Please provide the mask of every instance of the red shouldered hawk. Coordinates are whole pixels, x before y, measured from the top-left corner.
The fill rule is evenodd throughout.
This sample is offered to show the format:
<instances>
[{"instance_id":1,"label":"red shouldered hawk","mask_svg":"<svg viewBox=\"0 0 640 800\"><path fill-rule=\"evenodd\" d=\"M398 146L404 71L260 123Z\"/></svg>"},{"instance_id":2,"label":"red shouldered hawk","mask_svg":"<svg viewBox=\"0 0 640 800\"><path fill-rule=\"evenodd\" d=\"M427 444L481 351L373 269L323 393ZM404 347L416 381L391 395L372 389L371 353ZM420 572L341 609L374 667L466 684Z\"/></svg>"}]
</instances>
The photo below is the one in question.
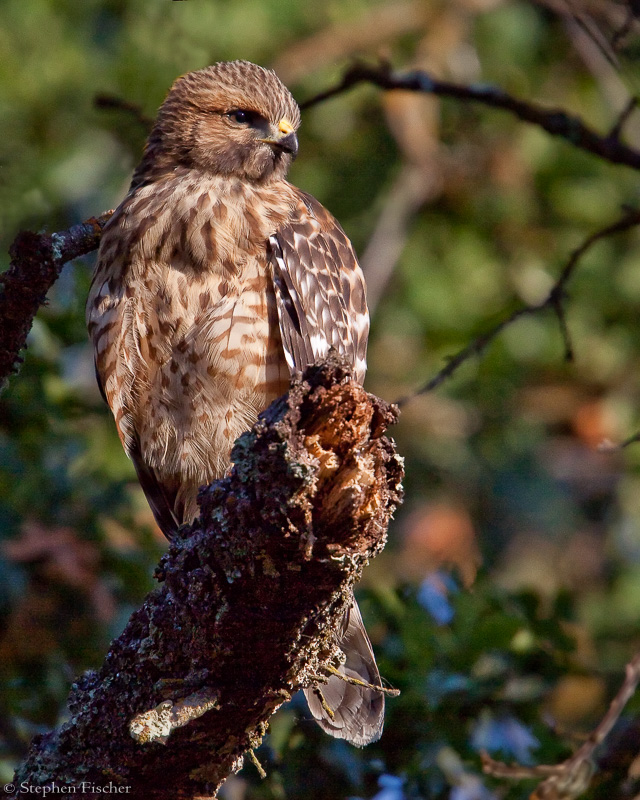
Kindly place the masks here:
<instances>
[{"instance_id":1,"label":"red shouldered hawk","mask_svg":"<svg viewBox=\"0 0 640 800\"><path fill-rule=\"evenodd\" d=\"M178 78L164 101L127 195L105 228L87 306L87 323L94 347L97 378L114 416L122 444L135 465L140 482L162 532L170 539L178 526L197 517L197 489L226 473L234 440L254 423L259 413L288 389L290 376L327 354L331 345L351 361L358 381L364 380L369 322L363 276L350 242L335 218L314 199L284 180L298 147L299 107L275 73L245 61L220 63ZM348 683L334 676L321 691L334 716L329 715L312 688L305 691L311 711L323 730L361 746L380 737L384 713L383 693ZM343 672L379 687L380 677L355 599L345 616L340 646L346 656Z\"/></svg>"}]
</instances>

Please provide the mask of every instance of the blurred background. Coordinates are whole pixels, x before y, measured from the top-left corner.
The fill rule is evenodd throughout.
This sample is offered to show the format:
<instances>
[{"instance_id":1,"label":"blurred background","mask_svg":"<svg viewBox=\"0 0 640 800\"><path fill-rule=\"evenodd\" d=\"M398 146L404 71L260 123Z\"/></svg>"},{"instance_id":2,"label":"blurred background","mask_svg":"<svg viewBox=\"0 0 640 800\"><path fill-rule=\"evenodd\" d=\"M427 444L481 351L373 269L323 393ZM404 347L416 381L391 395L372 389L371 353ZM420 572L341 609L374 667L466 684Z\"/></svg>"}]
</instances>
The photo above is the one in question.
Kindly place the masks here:
<instances>
[{"instance_id":1,"label":"blurred background","mask_svg":"<svg viewBox=\"0 0 640 800\"><path fill-rule=\"evenodd\" d=\"M567 319L576 358L567 364L557 320L549 313L517 322L434 392L409 401L393 434L406 461L406 500L390 529L388 548L368 568L358 594L383 676L403 694L390 702L382 741L361 751L323 735L297 698L277 714L258 756L269 774L262 782L250 763L224 789L227 798L341 798L482 800L526 798L534 785L506 783L481 775L480 749L508 762L551 763L567 756L601 717L623 677L624 665L640 646L640 444L605 453L597 448L604 441L620 442L640 429L640 233L635 230L598 243L583 258L569 287ZM604 134L640 86L637 4L600 0L217 0L0 0L0 270L8 266L8 247L19 229L58 231L120 203L152 118L175 77L219 60L245 58L275 69L300 102L337 82L354 57L388 60L398 69L424 68L452 82L496 84L516 96L576 113ZM305 111L291 181L314 195L338 217L360 254L368 280L372 318L367 389L393 402L436 374L447 358L521 304L542 301L572 252L587 236L639 203L638 178L628 167L612 166L504 113L476 105L362 86ZM23 367L0 398L0 780L7 781L32 736L64 720L66 695L75 675L98 664L152 584L151 576L164 545L96 387L84 320L93 256L68 264L33 325ZM607 759L587 798L633 798L639 791L637 697L615 729ZM640 112L632 113L623 130L627 143L640 148ZM95 103L104 94L138 106L140 116Z\"/></svg>"}]
</instances>

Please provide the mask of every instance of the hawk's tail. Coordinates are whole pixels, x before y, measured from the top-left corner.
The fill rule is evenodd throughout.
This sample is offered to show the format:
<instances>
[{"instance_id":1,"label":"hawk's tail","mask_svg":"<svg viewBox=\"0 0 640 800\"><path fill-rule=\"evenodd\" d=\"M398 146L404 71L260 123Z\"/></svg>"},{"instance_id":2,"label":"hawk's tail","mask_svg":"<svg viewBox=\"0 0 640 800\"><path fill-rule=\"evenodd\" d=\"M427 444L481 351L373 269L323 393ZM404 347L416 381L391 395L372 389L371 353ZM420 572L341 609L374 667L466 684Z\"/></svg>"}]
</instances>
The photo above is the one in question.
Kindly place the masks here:
<instances>
[{"instance_id":1,"label":"hawk's tail","mask_svg":"<svg viewBox=\"0 0 640 800\"><path fill-rule=\"evenodd\" d=\"M326 684L304 690L311 713L322 729L333 737L345 739L352 744L362 747L379 739L382 733L385 705L383 692L348 682L338 675L333 675ZM345 663L338 669L343 676L381 687L381 680L371 645L355 598L345 613L344 633L339 643L346 657Z\"/></svg>"}]
</instances>

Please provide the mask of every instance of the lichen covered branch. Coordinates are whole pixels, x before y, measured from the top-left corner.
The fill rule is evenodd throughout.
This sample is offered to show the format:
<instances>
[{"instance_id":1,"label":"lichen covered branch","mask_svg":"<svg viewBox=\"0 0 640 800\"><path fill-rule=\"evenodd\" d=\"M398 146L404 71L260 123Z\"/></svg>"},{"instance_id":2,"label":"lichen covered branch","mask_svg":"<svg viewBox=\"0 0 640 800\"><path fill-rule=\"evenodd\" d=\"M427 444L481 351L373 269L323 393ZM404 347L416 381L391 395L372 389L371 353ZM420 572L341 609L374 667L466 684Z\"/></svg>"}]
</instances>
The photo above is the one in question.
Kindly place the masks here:
<instances>
[{"instance_id":1,"label":"lichen covered branch","mask_svg":"<svg viewBox=\"0 0 640 800\"><path fill-rule=\"evenodd\" d=\"M58 277L65 263L97 249L103 228L111 215L110 210L97 218L92 218L65 231L48 235L24 231L17 235L10 249L11 263L9 269L0 276L0 390L12 372L16 372L20 361L19 353L24 347L36 313L45 300L47 293Z\"/></svg>"},{"instance_id":2,"label":"lichen covered branch","mask_svg":"<svg viewBox=\"0 0 640 800\"><path fill-rule=\"evenodd\" d=\"M27 781L30 786L110 781L129 788L127 797L178 798L213 796L223 780L241 765L244 754L259 745L270 715L295 692L330 670L336 650L336 635L352 587L368 560L384 546L389 519L401 498L402 463L383 431L396 419L397 410L365 392L333 356L325 364L310 368L285 396L268 408L251 431L239 438L233 452L234 467L229 476L201 490L201 519L182 529L159 567L160 585L131 618L123 634L114 642L101 670L84 675L73 687L69 700L70 720L57 730L35 740L27 758L17 771L15 785Z\"/></svg>"}]
</instances>

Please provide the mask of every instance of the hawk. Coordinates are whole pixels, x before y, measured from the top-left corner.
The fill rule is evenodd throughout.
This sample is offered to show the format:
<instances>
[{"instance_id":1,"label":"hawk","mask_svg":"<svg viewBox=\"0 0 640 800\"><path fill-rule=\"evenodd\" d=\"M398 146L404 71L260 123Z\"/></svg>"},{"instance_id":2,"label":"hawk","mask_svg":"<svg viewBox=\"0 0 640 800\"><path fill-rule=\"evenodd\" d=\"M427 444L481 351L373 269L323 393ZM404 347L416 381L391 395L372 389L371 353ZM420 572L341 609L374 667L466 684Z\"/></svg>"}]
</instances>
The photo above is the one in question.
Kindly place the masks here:
<instances>
[{"instance_id":1,"label":"hawk","mask_svg":"<svg viewBox=\"0 0 640 800\"><path fill-rule=\"evenodd\" d=\"M170 540L178 527L197 517L197 489L226 473L234 440L254 423L259 413L288 389L290 377L335 349L351 361L357 381L364 381L369 323L363 275L351 244L338 222L317 200L285 181L286 173L298 150L299 107L274 72L245 61L218 63L177 79L160 109L128 193L104 229L87 306L87 324L93 344L98 381L159 527ZM383 693L333 677L321 690L330 714L314 688L304 690L312 713L325 732L360 746L380 738L384 713ZM340 646L345 655L343 673L378 687L381 679L355 599L344 617Z\"/></svg>"}]
</instances>

